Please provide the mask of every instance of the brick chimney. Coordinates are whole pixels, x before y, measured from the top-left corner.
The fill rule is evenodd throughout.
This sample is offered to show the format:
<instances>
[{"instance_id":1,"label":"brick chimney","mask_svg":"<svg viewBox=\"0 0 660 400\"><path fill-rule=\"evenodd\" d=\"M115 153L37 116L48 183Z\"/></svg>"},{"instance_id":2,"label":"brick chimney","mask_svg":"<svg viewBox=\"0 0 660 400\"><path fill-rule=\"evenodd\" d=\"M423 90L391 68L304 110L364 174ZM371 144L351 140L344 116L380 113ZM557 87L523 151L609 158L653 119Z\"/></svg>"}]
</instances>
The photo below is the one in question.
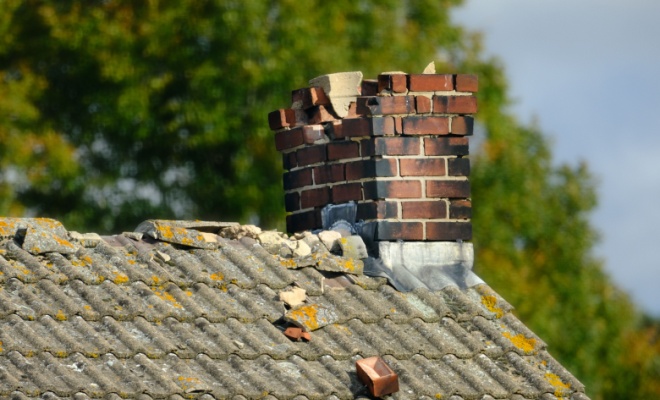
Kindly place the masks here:
<instances>
[{"instance_id":1,"label":"brick chimney","mask_svg":"<svg viewBox=\"0 0 660 400\"><path fill-rule=\"evenodd\" d=\"M276 148L283 154L285 201L287 216L287 229L290 233L324 228L322 215L327 206L355 203L355 220L371 237L374 242L397 241L462 241L471 239L471 209L469 176L468 137L473 131L473 115L477 110L477 78L473 75L383 73L375 80L363 80L360 71L321 76L310 81L310 86L292 91L292 106L269 113L269 126L275 133Z\"/></svg>"}]
</instances>

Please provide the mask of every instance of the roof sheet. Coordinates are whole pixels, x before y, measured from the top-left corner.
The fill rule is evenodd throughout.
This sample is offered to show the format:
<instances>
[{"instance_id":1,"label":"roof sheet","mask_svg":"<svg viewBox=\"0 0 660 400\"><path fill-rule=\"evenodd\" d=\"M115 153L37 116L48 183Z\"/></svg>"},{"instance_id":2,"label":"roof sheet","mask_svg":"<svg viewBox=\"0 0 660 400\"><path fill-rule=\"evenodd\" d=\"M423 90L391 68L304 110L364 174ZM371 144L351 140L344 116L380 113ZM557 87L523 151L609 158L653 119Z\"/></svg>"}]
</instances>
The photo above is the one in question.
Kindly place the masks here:
<instances>
[{"instance_id":1,"label":"roof sheet","mask_svg":"<svg viewBox=\"0 0 660 400\"><path fill-rule=\"evenodd\" d=\"M225 225L199 224L179 224L172 244L161 234L168 229L157 223L160 241L148 235L123 234L103 237L101 241L86 241L55 224L1 220L3 241L0 245L0 396L60 398L237 398L304 399L368 397L368 391L356 377L355 362L362 357L381 356L399 376L400 390L391 398L496 399L552 399L561 398L586 399L583 385L547 353L545 344L510 312L512 307L484 283L464 290L450 285L439 291L422 289L401 293L389 285L386 279L317 270L322 258L341 264L356 261L328 253L326 248L314 248L308 257L285 257L269 252L255 239L234 234L231 239L216 235ZM290 311L280 299L278 293L297 286L306 290L307 302L301 307ZM36 250L32 240L26 248L26 237L43 231L51 244L62 238L74 248L52 246L51 251ZM282 333L288 321L296 321L311 331L312 341L291 341ZM204 233L212 232L213 238L198 234L194 226L204 226Z\"/></svg>"}]
</instances>

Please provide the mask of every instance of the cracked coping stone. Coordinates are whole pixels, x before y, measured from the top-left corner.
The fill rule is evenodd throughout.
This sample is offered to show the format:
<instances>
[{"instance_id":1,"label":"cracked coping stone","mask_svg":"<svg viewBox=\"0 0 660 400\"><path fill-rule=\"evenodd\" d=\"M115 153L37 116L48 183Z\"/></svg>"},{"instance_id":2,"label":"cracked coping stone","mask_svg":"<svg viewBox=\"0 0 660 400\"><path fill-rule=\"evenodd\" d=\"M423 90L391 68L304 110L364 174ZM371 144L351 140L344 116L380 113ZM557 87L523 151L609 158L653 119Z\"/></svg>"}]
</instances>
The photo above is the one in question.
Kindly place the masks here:
<instances>
[{"instance_id":1,"label":"cracked coping stone","mask_svg":"<svg viewBox=\"0 0 660 400\"><path fill-rule=\"evenodd\" d=\"M290 322L302 328L307 331L313 331L323 327L337 322L339 319L334 309L329 306L318 304L311 304L296 308L287 312L284 317L286 321Z\"/></svg>"},{"instance_id":2,"label":"cracked coping stone","mask_svg":"<svg viewBox=\"0 0 660 400\"><path fill-rule=\"evenodd\" d=\"M472 270L474 259L474 251L472 243L444 242L379 242L379 248L380 262L371 263L365 274L386 277L397 290L405 292L420 288L426 288L432 290L440 290L448 286L455 286L463 289L484 283Z\"/></svg>"},{"instance_id":3,"label":"cracked coping stone","mask_svg":"<svg viewBox=\"0 0 660 400\"><path fill-rule=\"evenodd\" d=\"M220 230L222 225L227 223L201 222L203 221L180 221L158 220L147 220L138 225L136 232L143 233L155 239L170 243L182 245L190 247L206 249L214 249L218 247L217 241L213 241L205 234L199 230L193 228L197 227L203 229L207 229L212 225Z\"/></svg>"},{"instance_id":4,"label":"cracked coping stone","mask_svg":"<svg viewBox=\"0 0 660 400\"><path fill-rule=\"evenodd\" d=\"M78 249L69 240L68 232L60 222L52 219L42 218L0 218L0 238L5 239L23 237L23 249L34 255L52 252L57 252L63 254L67 254L74 253Z\"/></svg>"},{"instance_id":5,"label":"cracked coping stone","mask_svg":"<svg viewBox=\"0 0 660 400\"><path fill-rule=\"evenodd\" d=\"M312 79L308 82L312 86L321 87L331 103L336 114L341 118L347 117L350 103L355 101L360 94L360 87L363 76L362 72L358 71L353 72L345 72L323 75Z\"/></svg>"}]
</instances>

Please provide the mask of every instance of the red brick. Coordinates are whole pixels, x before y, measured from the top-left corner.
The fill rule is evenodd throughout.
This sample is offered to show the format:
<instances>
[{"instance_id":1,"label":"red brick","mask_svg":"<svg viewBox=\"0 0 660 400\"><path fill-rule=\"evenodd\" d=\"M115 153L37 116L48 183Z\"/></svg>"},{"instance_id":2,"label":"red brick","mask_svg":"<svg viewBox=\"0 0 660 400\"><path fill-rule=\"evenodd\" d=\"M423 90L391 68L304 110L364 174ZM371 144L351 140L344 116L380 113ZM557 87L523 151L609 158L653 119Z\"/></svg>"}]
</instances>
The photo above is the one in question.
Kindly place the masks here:
<instances>
[{"instance_id":1,"label":"red brick","mask_svg":"<svg viewBox=\"0 0 660 400\"><path fill-rule=\"evenodd\" d=\"M464 137L434 137L432 138L424 138L424 154L430 156L453 155L469 155L468 138Z\"/></svg>"},{"instance_id":2,"label":"red brick","mask_svg":"<svg viewBox=\"0 0 660 400\"><path fill-rule=\"evenodd\" d=\"M402 117L394 117L395 125L395 134L402 134L403 132Z\"/></svg>"},{"instance_id":3,"label":"red brick","mask_svg":"<svg viewBox=\"0 0 660 400\"><path fill-rule=\"evenodd\" d=\"M472 209L471 201L467 200L451 200L449 208L449 218L454 219L471 219L471 207Z\"/></svg>"},{"instance_id":4,"label":"red brick","mask_svg":"<svg viewBox=\"0 0 660 400\"><path fill-rule=\"evenodd\" d=\"M445 159L441 158L424 158L408 159L404 158L400 160L400 176L445 176L446 174Z\"/></svg>"},{"instance_id":5,"label":"red brick","mask_svg":"<svg viewBox=\"0 0 660 400\"><path fill-rule=\"evenodd\" d=\"M285 194L285 209L287 212L296 211L300 209L300 194L297 192L291 192Z\"/></svg>"},{"instance_id":6,"label":"red brick","mask_svg":"<svg viewBox=\"0 0 660 400\"><path fill-rule=\"evenodd\" d=\"M473 133L474 118L469 116L457 116L451 118L451 133L457 135L472 135Z\"/></svg>"},{"instance_id":7,"label":"red brick","mask_svg":"<svg viewBox=\"0 0 660 400\"><path fill-rule=\"evenodd\" d=\"M417 180L397 180L395 181L374 181L364 182L364 198L367 199L403 198L420 198L422 194L421 187L421 182Z\"/></svg>"},{"instance_id":8,"label":"red brick","mask_svg":"<svg viewBox=\"0 0 660 400\"><path fill-rule=\"evenodd\" d=\"M431 99L425 96L415 96L415 101L416 113L419 114L431 113L432 111L432 104Z\"/></svg>"},{"instance_id":9,"label":"red brick","mask_svg":"<svg viewBox=\"0 0 660 400\"><path fill-rule=\"evenodd\" d=\"M448 166L448 176L470 176L470 163L468 158L451 158L447 160Z\"/></svg>"},{"instance_id":10,"label":"red brick","mask_svg":"<svg viewBox=\"0 0 660 400\"><path fill-rule=\"evenodd\" d=\"M301 203L301 208L304 209L314 207L321 207L326 205L330 203L330 193L329 189L326 185L325 187L311 189L302 191L300 195Z\"/></svg>"},{"instance_id":11,"label":"red brick","mask_svg":"<svg viewBox=\"0 0 660 400\"><path fill-rule=\"evenodd\" d=\"M269 113L268 118L269 126L271 130L276 130L280 129L294 125L296 120L294 110L290 109L280 109Z\"/></svg>"},{"instance_id":12,"label":"red brick","mask_svg":"<svg viewBox=\"0 0 660 400\"><path fill-rule=\"evenodd\" d=\"M470 183L466 180L459 181L455 180L448 181L444 180L430 180L426 182L426 196L430 198L468 198L470 195Z\"/></svg>"},{"instance_id":13,"label":"red brick","mask_svg":"<svg viewBox=\"0 0 660 400\"><path fill-rule=\"evenodd\" d=\"M318 166L313 168L314 183L318 185L319 184L334 183L341 182L345 180L344 169L344 164L332 164L328 165L324 165Z\"/></svg>"},{"instance_id":14,"label":"red brick","mask_svg":"<svg viewBox=\"0 0 660 400\"><path fill-rule=\"evenodd\" d=\"M313 144L324 139L325 139L324 128L322 125L317 124L315 125L307 125L302 127L303 131L303 140L305 144Z\"/></svg>"},{"instance_id":15,"label":"red brick","mask_svg":"<svg viewBox=\"0 0 660 400\"><path fill-rule=\"evenodd\" d=\"M414 96L387 96L385 97L375 96L373 97L358 97L356 102L357 106L357 113L363 115L369 116L374 115L408 114L414 113Z\"/></svg>"},{"instance_id":16,"label":"red brick","mask_svg":"<svg viewBox=\"0 0 660 400\"><path fill-rule=\"evenodd\" d=\"M292 151L292 152L282 154L283 166L284 170L289 170L298 166L297 165L296 151Z\"/></svg>"},{"instance_id":17,"label":"red brick","mask_svg":"<svg viewBox=\"0 0 660 400\"><path fill-rule=\"evenodd\" d=\"M477 100L475 96L436 96L433 97L433 107L434 113L467 114L473 114L477 112Z\"/></svg>"},{"instance_id":18,"label":"red brick","mask_svg":"<svg viewBox=\"0 0 660 400\"><path fill-rule=\"evenodd\" d=\"M321 228L322 226L321 214L320 209L312 210L293 214L286 216L287 231L290 233L301 232L307 230L312 230Z\"/></svg>"},{"instance_id":19,"label":"red brick","mask_svg":"<svg viewBox=\"0 0 660 400\"><path fill-rule=\"evenodd\" d=\"M423 226L422 222L401 222L377 221L376 240L415 240L419 241L424 239Z\"/></svg>"},{"instance_id":20,"label":"red brick","mask_svg":"<svg viewBox=\"0 0 660 400\"><path fill-rule=\"evenodd\" d=\"M426 240L433 241L437 240L438 241L465 240L472 240L472 226L470 222L426 222Z\"/></svg>"},{"instance_id":21,"label":"red brick","mask_svg":"<svg viewBox=\"0 0 660 400\"><path fill-rule=\"evenodd\" d=\"M362 200L362 185L359 183L348 183L332 186L331 193L332 203L342 203L350 201L358 201Z\"/></svg>"},{"instance_id":22,"label":"red brick","mask_svg":"<svg viewBox=\"0 0 660 400\"><path fill-rule=\"evenodd\" d=\"M295 189L310 185L312 184L312 168L308 168L289 172L285 172L283 175L284 189L287 190Z\"/></svg>"},{"instance_id":23,"label":"red brick","mask_svg":"<svg viewBox=\"0 0 660 400\"><path fill-rule=\"evenodd\" d=\"M358 180L363 178L382 177L392 177L397 175L397 167L395 159L381 159L377 160L363 160L347 163L345 168L346 180L350 181L353 180Z\"/></svg>"},{"instance_id":24,"label":"red brick","mask_svg":"<svg viewBox=\"0 0 660 400\"><path fill-rule=\"evenodd\" d=\"M447 117L429 116L410 116L402 118L403 134L412 135L445 135L449 133L449 120Z\"/></svg>"},{"instance_id":25,"label":"red brick","mask_svg":"<svg viewBox=\"0 0 660 400\"><path fill-rule=\"evenodd\" d=\"M296 155L297 161L299 166L305 166L322 162L324 162L327 160L326 151L326 145L317 145L315 146L310 146L302 148L296 151Z\"/></svg>"},{"instance_id":26,"label":"red brick","mask_svg":"<svg viewBox=\"0 0 660 400\"><path fill-rule=\"evenodd\" d=\"M405 93L407 90L407 74L382 74L378 76L378 86L379 92L383 90L390 90L396 93Z\"/></svg>"},{"instance_id":27,"label":"red brick","mask_svg":"<svg viewBox=\"0 0 660 400\"><path fill-rule=\"evenodd\" d=\"M478 92L478 78L476 75L468 74L459 74L455 76L455 81L456 91L463 92Z\"/></svg>"},{"instance_id":28,"label":"red brick","mask_svg":"<svg viewBox=\"0 0 660 400\"><path fill-rule=\"evenodd\" d=\"M401 203L402 209L402 219L444 219L447 215L447 207L445 201L441 200L437 200L435 201L407 201Z\"/></svg>"},{"instance_id":29,"label":"red brick","mask_svg":"<svg viewBox=\"0 0 660 400\"><path fill-rule=\"evenodd\" d=\"M395 135L394 119L391 117L378 117L376 118L367 118L345 119L343 121L343 129L345 137L375 136Z\"/></svg>"},{"instance_id":30,"label":"red brick","mask_svg":"<svg viewBox=\"0 0 660 400\"><path fill-rule=\"evenodd\" d=\"M280 151L293 148L304 144L302 132L302 127L297 127L292 129L278 132L275 135L275 141L276 149Z\"/></svg>"},{"instance_id":31,"label":"red brick","mask_svg":"<svg viewBox=\"0 0 660 400\"><path fill-rule=\"evenodd\" d=\"M353 141L340 141L327 144L327 152L328 160L332 161L337 160L353 158L359 157L359 150L358 143Z\"/></svg>"},{"instance_id":32,"label":"red brick","mask_svg":"<svg viewBox=\"0 0 660 400\"><path fill-rule=\"evenodd\" d=\"M421 142L420 138L410 137L376 137L378 138L369 139L361 141L362 151L362 156L387 155L419 155Z\"/></svg>"},{"instance_id":33,"label":"red brick","mask_svg":"<svg viewBox=\"0 0 660 400\"><path fill-rule=\"evenodd\" d=\"M393 218L398 218L398 203L394 201L384 201L371 201L363 203L358 203L357 208L356 219L359 220L388 219Z\"/></svg>"},{"instance_id":34,"label":"red brick","mask_svg":"<svg viewBox=\"0 0 660 400\"><path fill-rule=\"evenodd\" d=\"M314 106L321 105L327 105L331 103L321 87L310 87L308 88L304 88L292 91L292 103L296 104L297 102L304 109L308 109Z\"/></svg>"},{"instance_id":35,"label":"red brick","mask_svg":"<svg viewBox=\"0 0 660 400\"><path fill-rule=\"evenodd\" d=\"M311 108L306 111L308 118L308 124L319 124L325 122L330 122L336 120L337 116L331 110L330 106L319 105Z\"/></svg>"},{"instance_id":36,"label":"red brick","mask_svg":"<svg viewBox=\"0 0 660 400\"><path fill-rule=\"evenodd\" d=\"M364 96L373 96L377 95L379 91L378 88L378 82L377 80L369 79L365 79L362 81L361 88L361 95Z\"/></svg>"},{"instance_id":37,"label":"red brick","mask_svg":"<svg viewBox=\"0 0 660 400\"><path fill-rule=\"evenodd\" d=\"M344 139L342 120L337 120L335 121L328 122L323 125L324 127L325 133L331 140Z\"/></svg>"},{"instance_id":38,"label":"red brick","mask_svg":"<svg viewBox=\"0 0 660 400\"><path fill-rule=\"evenodd\" d=\"M411 91L429 92L436 91L452 91L454 88L453 79L453 75L435 74L411 74L408 78L409 83L408 86Z\"/></svg>"}]
</instances>

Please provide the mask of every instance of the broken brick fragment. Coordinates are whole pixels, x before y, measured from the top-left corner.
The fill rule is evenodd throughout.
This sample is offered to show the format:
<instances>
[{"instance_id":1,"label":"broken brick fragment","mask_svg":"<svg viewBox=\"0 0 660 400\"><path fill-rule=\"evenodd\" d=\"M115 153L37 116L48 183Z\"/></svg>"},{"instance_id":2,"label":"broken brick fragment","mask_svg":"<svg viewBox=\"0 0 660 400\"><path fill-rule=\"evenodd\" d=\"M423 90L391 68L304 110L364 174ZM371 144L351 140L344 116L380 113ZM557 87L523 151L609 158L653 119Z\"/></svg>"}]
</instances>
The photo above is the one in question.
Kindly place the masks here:
<instances>
[{"instance_id":1,"label":"broken brick fragment","mask_svg":"<svg viewBox=\"0 0 660 400\"><path fill-rule=\"evenodd\" d=\"M366 385L373 397L378 397L397 392L399 388L398 376L381 357L370 357L356 361L356 372L361 382Z\"/></svg>"},{"instance_id":2,"label":"broken brick fragment","mask_svg":"<svg viewBox=\"0 0 660 400\"><path fill-rule=\"evenodd\" d=\"M283 333L288 338L295 341L299 340L302 337L303 333L302 329L298 327L291 326L291 327L286 328Z\"/></svg>"}]
</instances>

